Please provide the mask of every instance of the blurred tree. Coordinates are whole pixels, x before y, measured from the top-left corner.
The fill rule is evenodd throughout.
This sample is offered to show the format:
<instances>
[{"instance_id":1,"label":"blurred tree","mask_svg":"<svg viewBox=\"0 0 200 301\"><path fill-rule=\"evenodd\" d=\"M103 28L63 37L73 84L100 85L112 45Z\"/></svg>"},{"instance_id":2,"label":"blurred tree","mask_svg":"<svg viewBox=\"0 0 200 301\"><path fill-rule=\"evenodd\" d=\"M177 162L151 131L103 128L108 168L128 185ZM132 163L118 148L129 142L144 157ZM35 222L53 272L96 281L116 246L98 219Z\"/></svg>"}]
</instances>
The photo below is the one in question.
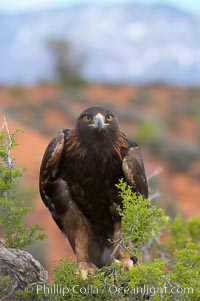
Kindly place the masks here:
<instances>
[{"instance_id":1,"label":"blurred tree","mask_svg":"<svg viewBox=\"0 0 200 301\"><path fill-rule=\"evenodd\" d=\"M175 141L171 141L170 144L166 145L166 146L163 153L165 160L169 163L172 170L180 172L188 171L191 166L191 164L198 161L199 159L199 148L198 144L194 143L191 143L186 140L176 139Z\"/></svg>"},{"instance_id":2,"label":"blurred tree","mask_svg":"<svg viewBox=\"0 0 200 301\"><path fill-rule=\"evenodd\" d=\"M54 61L54 69L56 81L63 87L70 86L79 85L77 86L86 84L86 81L84 77L81 72L82 67L84 63L85 58L81 55L80 54L78 55L67 40L63 39L55 38L53 38L47 41L47 47L51 53Z\"/></svg>"},{"instance_id":3,"label":"blurred tree","mask_svg":"<svg viewBox=\"0 0 200 301\"><path fill-rule=\"evenodd\" d=\"M162 143L162 138L163 132L162 125L158 120L146 119L144 120L143 120L139 123L136 134L135 133L136 140L139 144L144 145L154 146Z\"/></svg>"}]
</instances>

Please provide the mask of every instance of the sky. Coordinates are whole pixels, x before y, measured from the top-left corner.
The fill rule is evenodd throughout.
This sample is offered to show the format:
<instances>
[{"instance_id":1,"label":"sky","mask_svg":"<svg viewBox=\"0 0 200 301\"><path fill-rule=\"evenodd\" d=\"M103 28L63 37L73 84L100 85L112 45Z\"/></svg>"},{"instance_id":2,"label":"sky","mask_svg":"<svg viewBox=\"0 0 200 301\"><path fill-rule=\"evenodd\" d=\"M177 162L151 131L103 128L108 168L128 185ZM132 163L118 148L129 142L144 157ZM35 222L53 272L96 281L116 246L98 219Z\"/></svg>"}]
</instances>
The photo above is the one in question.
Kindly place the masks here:
<instances>
[{"instance_id":1,"label":"sky","mask_svg":"<svg viewBox=\"0 0 200 301\"><path fill-rule=\"evenodd\" d=\"M88 0L33 0L11 0L5 1L0 0L0 12L12 13L28 11L47 8L56 8L78 3L86 3L88 2L96 4L97 3L102 3L107 4L114 3L122 3L126 2L133 3L135 2L140 3L140 2L149 4L152 3L159 3L173 5L182 9L184 9L195 12L200 12L200 0Z\"/></svg>"}]
</instances>

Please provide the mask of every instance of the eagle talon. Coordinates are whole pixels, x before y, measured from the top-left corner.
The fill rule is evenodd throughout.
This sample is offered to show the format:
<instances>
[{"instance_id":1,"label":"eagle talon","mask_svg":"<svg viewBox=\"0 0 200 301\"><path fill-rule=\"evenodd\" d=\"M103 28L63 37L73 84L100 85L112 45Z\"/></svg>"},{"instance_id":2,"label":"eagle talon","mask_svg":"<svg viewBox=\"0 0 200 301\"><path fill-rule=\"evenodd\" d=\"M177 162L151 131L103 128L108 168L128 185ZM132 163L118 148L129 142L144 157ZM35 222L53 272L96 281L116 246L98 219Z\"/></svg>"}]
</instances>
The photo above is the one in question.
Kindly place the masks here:
<instances>
[{"instance_id":1,"label":"eagle talon","mask_svg":"<svg viewBox=\"0 0 200 301\"><path fill-rule=\"evenodd\" d=\"M96 267L93 263L89 262L79 262L78 265L78 269L77 274L79 274L83 279L84 280L85 280L91 275L95 272L96 268Z\"/></svg>"},{"instance_id":2,"label":"eagle talon","mask_svg":"<svg viewBox=\"0 0 200 301\"><path fill-rule=\"evenodd\" d=\"M130 259L132 260L133 264L137 264L138 260L139 259L135 256L132 256Z\"/></svg>"},{"instance_id":3,"label":"eagle talon","mask_svg":"<svg viewBox=\"0 0 200 301\"><path fill-rule=\"evenodd\" d=\"M124 268L124 269L129 271L131 269L133 265L133 261L130 259L122 259L121 261Z\"/></svg>"}]
</instances>

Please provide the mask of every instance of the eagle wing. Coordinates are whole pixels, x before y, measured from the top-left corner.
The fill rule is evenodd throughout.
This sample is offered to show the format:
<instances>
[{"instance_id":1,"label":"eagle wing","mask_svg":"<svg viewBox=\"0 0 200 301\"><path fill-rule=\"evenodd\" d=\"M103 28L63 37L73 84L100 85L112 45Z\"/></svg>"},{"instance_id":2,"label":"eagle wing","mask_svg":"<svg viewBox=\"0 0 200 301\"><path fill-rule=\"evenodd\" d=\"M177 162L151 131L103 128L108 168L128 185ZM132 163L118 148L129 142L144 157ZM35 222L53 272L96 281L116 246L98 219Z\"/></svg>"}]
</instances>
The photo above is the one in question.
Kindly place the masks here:
<instances>
[{"instance_id":1,"label":"eagle wing","mask_svg":"<svg viewBox=\"0 0 200 301\"><path fill-rule=\"evenodd\" d=\"M43 159L41 164L39 182L39 188L41 197L44 203L48 208L53 218L61 230L63 226L58 216L55 211L55 199L53 195L55 192L55 184L57 180L57 175L59 171L60 160L62 155L65 142L71 130L72 129L64 129L59 132L57 136L51 140L44 154Z\"/></svg>"},{"instance_id":2,"label":"eagle wing","mask_svg":"<svg viewBox=\"0 0 200 301\"><path fill-rule=\"evenodd\" d=\"M126 181L127 181L129 185L133 187L136 192L140 194L143 198L148 198L148 187L147 182L144 165L141 152L140 149L137 144L131 141L128 141L130 146L130 147L122 162L122 166Z\"/></svg>"}]
</instances>

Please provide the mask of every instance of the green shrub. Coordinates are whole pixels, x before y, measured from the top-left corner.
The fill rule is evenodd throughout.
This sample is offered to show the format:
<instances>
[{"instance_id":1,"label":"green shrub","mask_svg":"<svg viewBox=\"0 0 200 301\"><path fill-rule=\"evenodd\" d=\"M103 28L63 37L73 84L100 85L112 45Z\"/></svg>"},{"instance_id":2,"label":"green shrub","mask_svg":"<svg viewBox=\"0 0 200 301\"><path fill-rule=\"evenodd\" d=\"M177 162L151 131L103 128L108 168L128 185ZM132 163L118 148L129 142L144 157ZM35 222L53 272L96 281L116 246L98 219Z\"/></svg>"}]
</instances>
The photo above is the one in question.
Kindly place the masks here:
<instances>
[{"instance_id":1,"label":"green shrub","mask_svg":"<svg viewBox=\"0 0 200 301\"><path fill-rule=\"evenodd\" d=\"M150 199L143 199L142 196L137 196L136 193L133 193L131 187L127 183L122 180L120 180L119 184L116 185L119 190L119 194L122 199L122 209L118 208L122 219L121 221L122 227L122 240L131 239L133 247L130 253L136 253L138 247L142 247L149 240L156 237L160 231L167 223L167 218L164 213L162 209L155 206L150 206Z\"/></svg>"},{"instance_id":2,"label":"green shrub","mask_svg":"<svg viewBox=\"0 0 200 301\"><path fill-rule=\"evenodd\" d=\"M0 237L4 238L6 246L14 248L23 248L26 246L31 245L34 241L43 239L46 235L42 232L42 228L36 224L31 225L30 228L27 228L24 223L24 219L29 209L25 202L20 199L20 197L15 188L17 181L22 175L23 169L15 168L13 164L14 159L11 158L10 153L11 149L16 146L16 142L15 138L18 131L8 136L7 132L2 130L0 133Z\"/></svg>"},{"instance_id":3,"label":"green shrub","mask_svg":"<svg viewBox=\"0 0 200 301\"><path fill-rule=\"evenodd\" d=\"M170 234L169 239L167 239L164 243L169 253L170 254L171 254L176 250L180 250L186 247L189 238L193 243L198 243L199 240L200 242L200 218L199 216L195 216L188 219L187 219L183 216L181 214L177 214L170 224L168 230Z\"/></svg>"},{"instance_id":4,"label":"green shrub","mask_svg":"<svg viewBox=\"0 0 200 301\"><path fill-rule=\"evenodd\" d=\"M139 123L139 125L137 131L135 135L135 139L139 144L144 145L148 145L153 147L153 146L158 144L159 145L161 144L163 140L162 137L163 133L161 131L161 124L152 120L144 120Z\"/></svg>"},{"instance_id":5,"label":"green shrub","mask_svg":"<svg viewBox=\"0 0 200 301\"><path fill-rule=\"evenodd\" d=\"M136 265L134 265L130 272L130 279L129 286L136 289L137 287L137 300L143 300L142 298L144 294L150 296L150 300L160 301L163 300L169 301L182 300L191 300L195 301L200 299L200 284L199 279L200 275L199 271L200 263L200 255L199 257L200 248L199 244L188 242L185 248L181 250L176 250L173 255L173 263L170 264L162 259L155 259L151 262L140 263Z\"/></svg>"},{"instance_id":6,"label":"green shrub","mask_svg":"<svg viewBox=\"0 0 200 301\"><path fill-rule=\"evenodd\" d=\"M24 95L26 91L26 87L23 85L19 83L11 86L10 85L10 90L11 94L15 97L19 97L17 98L24 96Z\"/></svg>"}]
</instances>

